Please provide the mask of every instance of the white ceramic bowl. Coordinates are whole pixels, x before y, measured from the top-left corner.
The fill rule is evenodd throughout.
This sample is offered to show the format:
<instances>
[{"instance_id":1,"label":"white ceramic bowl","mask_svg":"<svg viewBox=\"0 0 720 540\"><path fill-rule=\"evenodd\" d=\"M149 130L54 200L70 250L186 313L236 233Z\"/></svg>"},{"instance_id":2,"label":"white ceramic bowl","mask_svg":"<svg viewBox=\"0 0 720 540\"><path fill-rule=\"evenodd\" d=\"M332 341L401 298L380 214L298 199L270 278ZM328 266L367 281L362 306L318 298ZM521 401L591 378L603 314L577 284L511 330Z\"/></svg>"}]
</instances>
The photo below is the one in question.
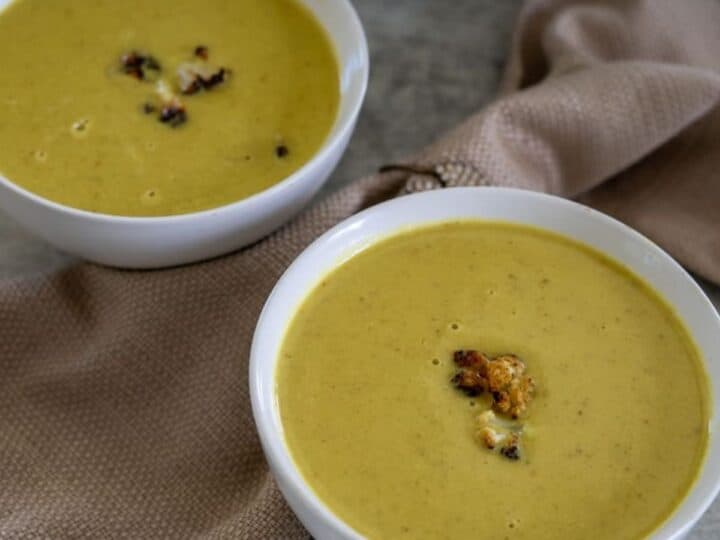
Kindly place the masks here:
<instances>
[{"instance_id":1,"label":"white ceramic bowl","mask_svg":"<svg viewBox=\"0 0 720 540\"><path fill-rule=\"evenodd\" d=\"M249 198L224 206L204 211L174 216L141 218L123 217L83 211L53 202L32 193L0 176L0 207L28 230L64 251L101 264L131 268L152 268L176 265L209 258L226 253L248 244L273 231L292 217L316 194L337 164L349 141L366 91L369 69L369 59L366 39L359 19L349 0L299 0L312 11L328 33L334 46L339 63L341 96L337 119L323 146L306 165L278 184ZM13 0L0 0L1 11Z\"/></svg>"},{"instance_id":2,"label":"white ceramic bowl","mask_svg":"<svg viewBox=\"0 0 720 540\"><path fill-rule=\"evenodd\" d=\"M584 206L559 198L527 191L499 188L455 188L402 197L366 210L341 223L319 238L300 255L280 279L269 297L258 322L252 346L250 362L250 390L255 420L266 456L280 488L290 506L310 533L318 539L354 539L360 536L338 518L319 500L301 477L286 447L275 395L275 367L286 328L299 305L323 275L360 250L402 228L461 218L493 219L528 224L559 233L589 245L620 262L647 281L672 304L691 332L703 355L712 388L712 411L719 411L720 365L720 319L709 300L685 270L668 255L645 237L610 217ZM711 418L709 449L699 479L674 513L651 537L656 540L678 539L684 536L710 504L720 489L720 420L714 413Z\"/></svg>"}]
</instances>

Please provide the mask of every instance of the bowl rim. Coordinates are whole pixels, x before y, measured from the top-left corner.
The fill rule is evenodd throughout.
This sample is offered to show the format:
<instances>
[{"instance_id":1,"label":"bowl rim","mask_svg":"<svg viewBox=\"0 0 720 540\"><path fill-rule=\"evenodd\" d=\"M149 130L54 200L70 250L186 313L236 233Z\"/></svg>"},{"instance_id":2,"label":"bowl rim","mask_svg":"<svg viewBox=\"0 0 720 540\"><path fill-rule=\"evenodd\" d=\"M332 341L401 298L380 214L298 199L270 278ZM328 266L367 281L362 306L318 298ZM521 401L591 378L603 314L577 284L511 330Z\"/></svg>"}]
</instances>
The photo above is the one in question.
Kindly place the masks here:
<instances>
[{"instance_id":1,"label":"bowl rim","mask_svg":"<svg viewBox=\"0 0 720 540\"><path fill-rule=\"evenodd\" d=\"M403 227L379 226L380 233L368 233L358 248L338 258L321 269L313 280L303 280L303 300L289 307L278 291L287 285L301 266L320 257L328 245L345 232L363 227L364 222L396 205L407 204L426 198L437 198L436 204L442 204L447 193L463 194L488 193L503 196L534 199L570 211L582 211L600 222L594 226L615 228L619 233L648 248L669 271L682 277L708 315L708 323L720 330L720 315L703 290L684 268L664 250L641 233L607 214L573 201L553 195L516 188L483 186L479 187L457 187L435 190L398 197L363 210L341 221L309 244L291 263L276 283L266 301L257 322L250 350L249 367L249 385L253 416L263 449L286 499L285 489L305 503L315 515L322 519L324 525L348 538L364 538L328 507L304 478L293 458L284 435L281 423L273 421L273 414L279 418L277 398L270 396L264 387L267 377L263 377L261 366L265 363L271 363L270 385L274 386L278 357L264 358L265 348L279 346L297 308L323 277L362 250L405 229L464 219L487 219L528 225L557 234L586 245L624 267L650 285L667 305L674 309L694 341L696 325L692 327L676 310L676 305L641 272L605 250L565 233L554 231L548 226L527 223L514 219L473 217L460 213L455 217L435 219L419 214L409 220L411 224ZM710 479L711 486L700 485L712 462L717 473L720 454L714 459L711 451L713 443L718 444L719 435L712 430L712 423L717 422L719 413L714 404L717 399L716 392L720 391L720 380L714 381L709 372L710 360L703 353L701 360L708 379L709 420L710 426L706 450L697 472L687 490L661 522L647 535L650 540L666 540L682 538L702 516L720 493L720 474ZM272 311L284 316L285 327L278 331L267 330L280 336L267 345L261 342L266 340L262 335L269 323ZM700 504L686 509L688 501L702 487ZM681 508L686 513L681 519L676 519Z\"/></svg>"},{"instance_id":2,"label":"bowl rim","mask_svg":"<svg viewBox=\"0 0 720 540\"><path fill-rule=\"evenodd\" d=\"M308 170L331 157L338 149L346 135L351 130L363 104L369 82L369 48L366 34L358 14L351 0L333 0L347 12L347 21L358 38L357 44L359 57L360 88L354 97L341 91L337 115L331 128L320 147L307 162L288 176L271 186L248 197L222 205L187 213L156 216L126 216L85 210L54 201L24 188L10 180L0 172L0 186L8 189L18 196L46 209L73 217L97 222L145 225L183 222L221 214L234 213L241 209L261 208L267 199L273 198L277 194L291 190L295 185L303 181ZM342 88L342 67L330 30L319 19L312 8L303 0L297 0L303 7L311 12L316 21L327 34L333 46L339 69L338 85ZM345 114L340 114L343 102L352 99L350 106ZM0 7L0 13L9 6L16 0L9 0L6 5Z\"/></svg>"}]
</instances>

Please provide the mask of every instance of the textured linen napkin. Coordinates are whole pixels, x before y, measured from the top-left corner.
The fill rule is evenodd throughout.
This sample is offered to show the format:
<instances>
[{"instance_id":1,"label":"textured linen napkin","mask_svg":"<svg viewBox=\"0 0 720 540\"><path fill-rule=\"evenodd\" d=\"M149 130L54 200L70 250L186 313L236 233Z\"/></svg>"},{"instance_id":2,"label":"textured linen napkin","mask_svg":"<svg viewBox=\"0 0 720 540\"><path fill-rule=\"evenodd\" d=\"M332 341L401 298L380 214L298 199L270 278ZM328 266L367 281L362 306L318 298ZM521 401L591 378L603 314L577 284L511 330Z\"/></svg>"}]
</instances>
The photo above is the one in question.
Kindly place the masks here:
<instances>
[{"instance_id":1,"label":"textured linen napkin","mask_svg":"<svg viewBox=\"0 0 720 540\"><path fill-rule=\"evenodd\" d=\"M0 538L138 538L175 537L301 538L307 535L284 503L268 471L254 429L248 396L247 357L255 322L264 301L281 272L304 247L327 228L364 207L406 191L464 184L506 185L544 191L575 198L620 218L656 240L691 270L720 284L720 3L714 0L585 2L531 0L520 15L502 93L497 101L411 160L356 183L314 206L277 233L233 255L193 266L153 272L122 271L83 264L41 280L0 282Z\"/></svg>"}]
</instances>

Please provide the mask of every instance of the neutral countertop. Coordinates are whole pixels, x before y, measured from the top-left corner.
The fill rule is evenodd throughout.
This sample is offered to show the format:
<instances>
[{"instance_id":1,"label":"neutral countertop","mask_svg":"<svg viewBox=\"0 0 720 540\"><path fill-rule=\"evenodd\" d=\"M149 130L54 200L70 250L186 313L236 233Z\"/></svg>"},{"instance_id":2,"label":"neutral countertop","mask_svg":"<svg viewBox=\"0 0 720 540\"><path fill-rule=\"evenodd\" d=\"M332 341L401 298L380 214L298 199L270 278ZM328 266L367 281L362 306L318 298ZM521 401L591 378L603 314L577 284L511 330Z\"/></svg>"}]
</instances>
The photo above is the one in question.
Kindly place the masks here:
<instances>
[{"instance_id":1,"label":"neutral countertop","mask_svg":"<svg viewBox=\"0 0 720 540\"><path fill-rule=\"evenodd\" d=\"M514 18L520 5L519 0L395 0L391 2L380 0L355 0L356 5L366 28L371 50L371 75L367 101L348 151L324 192L331 191L352 180L375 170L384 163L399 159L427 144L493 98L504 61ZM0 212L0 277L18 277L51 271L72 262L70 258L24 232L6 216ZM720 501L718 499L689 536L689 540L708 540L720 538ZM716 306L720 308L720 288L701 282Z\"/></svg>"}]
</instances>

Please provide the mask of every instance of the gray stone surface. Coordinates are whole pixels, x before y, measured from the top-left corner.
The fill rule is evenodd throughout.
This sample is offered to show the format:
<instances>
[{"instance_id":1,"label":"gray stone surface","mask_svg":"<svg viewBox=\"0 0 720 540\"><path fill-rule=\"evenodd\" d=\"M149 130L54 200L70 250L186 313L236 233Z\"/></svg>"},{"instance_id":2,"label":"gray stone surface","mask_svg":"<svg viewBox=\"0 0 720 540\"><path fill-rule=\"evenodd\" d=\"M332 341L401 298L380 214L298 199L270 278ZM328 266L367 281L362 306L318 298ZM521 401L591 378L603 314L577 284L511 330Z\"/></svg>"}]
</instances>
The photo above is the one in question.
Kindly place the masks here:
<instances>
[{"instance_id":1,"label":"gray stone surface","mask_svg":"<svg viewBox=\"0 0 720 540\"><path fill-rule=\"evenodd\" d=\"M371 80L366 104L350 147L324 193L331 191L354 179L377 169L381 164L399 159L428 143L494 97L513 24L520 2L516 0L397 0L390 2L379 0L357 0L356 5L365 25L371 49ZM73 260L22 231L8 218L0 213L0 277L20 277L53 270ZM692 540L720 539L720 502L716 502L688 537ZM716 306L720 306L720 288L707 284L702 284L711 296Z\"/></svg>"}]
</instances>

